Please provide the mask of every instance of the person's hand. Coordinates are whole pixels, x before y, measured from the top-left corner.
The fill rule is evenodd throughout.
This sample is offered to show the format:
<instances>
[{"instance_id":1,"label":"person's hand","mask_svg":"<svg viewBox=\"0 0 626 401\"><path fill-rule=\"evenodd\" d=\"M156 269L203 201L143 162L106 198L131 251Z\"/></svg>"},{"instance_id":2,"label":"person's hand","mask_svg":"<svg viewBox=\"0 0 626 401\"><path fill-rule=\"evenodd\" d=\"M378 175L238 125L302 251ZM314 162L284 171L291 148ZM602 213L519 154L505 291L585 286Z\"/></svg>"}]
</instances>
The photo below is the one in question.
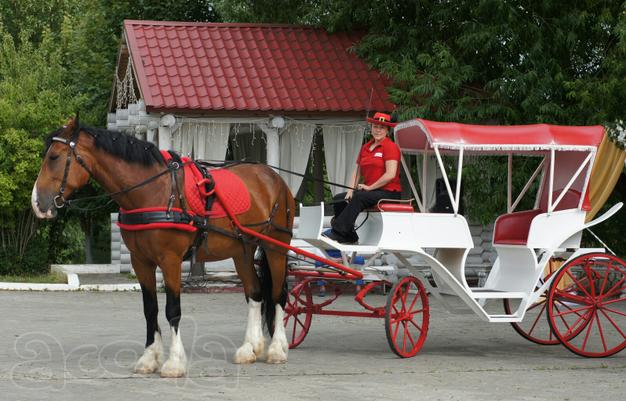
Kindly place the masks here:
<instances>
[{"instance_id":1,"label":"person's hand","mask_svg":"<svg viewBox=\"0 0 626 401\"><path fill-rule=\"evenodd\" d=\"M349 189L346 194L345 197L346 200L351 200L353 195L353 190L351 189Z\"/></svg>"},{"instance_id":2,"label":"person's hand","mask_svg":"<svg viewBox=\"0 0 626 401\"><path fill-rule=\"evenodd\" d=\"M370 186L363 184L358 184L357 189L365 191L369 191L371 190Z\"/></svg>"}]
</instances>

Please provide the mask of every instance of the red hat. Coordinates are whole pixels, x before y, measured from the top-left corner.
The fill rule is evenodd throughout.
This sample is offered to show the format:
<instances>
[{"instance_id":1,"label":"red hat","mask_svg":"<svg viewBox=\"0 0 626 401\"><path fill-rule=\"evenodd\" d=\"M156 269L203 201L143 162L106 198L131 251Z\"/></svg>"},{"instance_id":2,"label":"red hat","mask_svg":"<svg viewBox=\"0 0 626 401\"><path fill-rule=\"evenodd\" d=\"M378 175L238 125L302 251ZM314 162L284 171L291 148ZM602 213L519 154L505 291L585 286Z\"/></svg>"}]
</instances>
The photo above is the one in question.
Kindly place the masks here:
<instances>
[{"instance_id":1,"label":"red hat","mask_svg":"<svg viewBox=\"0 0 626 401\"><path fill-rule=\"evenodd\" d=\"M390 127L394 127L398 124L394 122L391 122L391 118L389 114L382 113L380 112L376 112L373 118L367 118L368 122L376 125L380 125Z\"/></svg>"}]
</instances>

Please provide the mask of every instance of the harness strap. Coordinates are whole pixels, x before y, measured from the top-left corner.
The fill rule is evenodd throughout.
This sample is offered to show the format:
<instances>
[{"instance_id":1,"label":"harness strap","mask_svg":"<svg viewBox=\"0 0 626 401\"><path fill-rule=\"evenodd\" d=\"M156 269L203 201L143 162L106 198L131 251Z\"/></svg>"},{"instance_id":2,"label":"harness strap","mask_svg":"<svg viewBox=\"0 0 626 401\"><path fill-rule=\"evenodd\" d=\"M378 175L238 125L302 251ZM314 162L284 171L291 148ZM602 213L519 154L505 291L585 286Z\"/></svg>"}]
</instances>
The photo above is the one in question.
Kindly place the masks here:
<instances>
[{"instance_id":1,"label":"harness strap","mask_svg":"<svg viewBox=\"0 0 626 401\"><path fill-rule=\"evenodd\" d=\"M183 211L169 211L165 210L163 211L135 212L129 213L120 211L119 214L118 220L120 224L131 225L140 225L158 223L163 223L184 224L188 225L194 222L193 216Z\"/></svg>"}]
</instances>

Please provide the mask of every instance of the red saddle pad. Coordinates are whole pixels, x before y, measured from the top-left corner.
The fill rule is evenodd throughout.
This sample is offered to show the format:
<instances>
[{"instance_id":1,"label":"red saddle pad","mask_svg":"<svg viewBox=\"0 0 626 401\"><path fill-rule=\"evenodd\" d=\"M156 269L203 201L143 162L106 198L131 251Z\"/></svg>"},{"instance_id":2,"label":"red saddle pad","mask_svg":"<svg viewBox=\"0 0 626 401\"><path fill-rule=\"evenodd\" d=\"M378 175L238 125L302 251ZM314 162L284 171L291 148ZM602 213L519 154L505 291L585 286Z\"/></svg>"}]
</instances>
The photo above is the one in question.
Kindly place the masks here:
<instances>
[{"instance_id":1,"label":"red saddle pad","mask_svg":"<svg viewBox=\"0 0 626 401\"><path fill-rule=\"evenodd\" d=\"M250 194L242 180L238 176L227 169L221 168L209 169L216 188L217 186L224 202L228 204L230 210L236 215L244 213L250 209ZM213 202L211 210L207 212L205 209L206 198L203 194L204 190L203 176L196 166L192 163L184 165L184 186L185 198L190 209L196 214L200 216L208 216L211 218L217 218L226 217L227 215L221 203L217 199ZM182 159L185 164L192 160L184 156ZM168 160L169 153L163 155ZM199 186L203 187L201 193Z\"/></svg>"}]
</instances>

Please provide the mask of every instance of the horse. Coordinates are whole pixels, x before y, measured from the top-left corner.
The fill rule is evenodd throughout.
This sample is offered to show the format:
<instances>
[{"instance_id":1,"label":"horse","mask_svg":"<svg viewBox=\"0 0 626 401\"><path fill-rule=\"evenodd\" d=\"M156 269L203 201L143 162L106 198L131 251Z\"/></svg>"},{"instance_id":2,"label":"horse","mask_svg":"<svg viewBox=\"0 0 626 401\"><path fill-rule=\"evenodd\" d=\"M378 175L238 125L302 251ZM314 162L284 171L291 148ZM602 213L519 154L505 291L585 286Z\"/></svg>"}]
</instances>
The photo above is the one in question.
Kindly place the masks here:
<instances>
[{"instance_id":1,"label":"horse","mask_svg":"<svg viewBox=\"0 0 626 401\"><path fill-rule=\"evenodd\" d=\"M252 363L263 358L268 363L283 363L287 361L288 345L283 322L286 297L287 255L274 244L253 240L235 231L232 219L228 216L210 219L211 230L200 233L165 228L136 231L121 230L122 236L131 256L131 263L141 288L147 332L144 352L135 364L134 372L144 374L160 372L161 377L184 377L187 363L179 326L181 315L181 265L184 257L195 243L201 245L196 248L196 260L200 262L233 259L237 274L242 283L248 307L248 318L243 343L235 352L233 362L239 364ZM157 207L184 207L180 194L184 176L183 169L167 170L168 166L155 144L118 132L81 126L77 115L61 128L51 133L48 137L40 171L33 187L31 201L34 214L40 219L51 219L57 216L57 209L65 206L70 196L93 178L123 210ZM290 244L295 202L287 185L275 171L266 165L241 163L226 168L242 180L252 199L249 210L237 216L240 223L277 241ZM163 347L161 331L157 321L158 313L156 271L158 265L162 271L166 296L165 314L170 326L171 340L169 358L163 364ZM272 338L266 352L263 326L267 327ZM255 253L258 247L261 252L258 275L255 266Z\"/></svg>"}]
</instances>

